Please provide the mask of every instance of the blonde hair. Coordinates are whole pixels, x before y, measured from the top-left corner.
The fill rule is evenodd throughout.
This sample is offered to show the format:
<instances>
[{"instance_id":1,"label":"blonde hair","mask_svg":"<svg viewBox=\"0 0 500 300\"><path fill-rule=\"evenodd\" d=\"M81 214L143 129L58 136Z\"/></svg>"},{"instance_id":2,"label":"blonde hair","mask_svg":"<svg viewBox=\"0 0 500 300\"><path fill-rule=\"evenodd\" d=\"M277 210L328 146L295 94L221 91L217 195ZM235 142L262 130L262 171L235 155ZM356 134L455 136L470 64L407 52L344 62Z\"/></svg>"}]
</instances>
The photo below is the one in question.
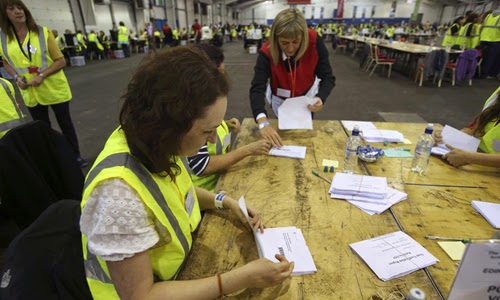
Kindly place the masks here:
<instances>
[{"instance_id":1,"label":"blonde hair","mask_svg":"<svg viewBox=\"0 0 500 300\"><path fill-rule=\"evenodd\" d=\"M295 56L295 61L299 60L303 56L307 49L309 40L308 35L307 23L302 13L297 8L289 8L278 13L272 25L270 36L270 52L273 63L276 64L280 61L281 56L278 38L296 39L301 37L301 44Z\"/></svg>"}]
</instances>

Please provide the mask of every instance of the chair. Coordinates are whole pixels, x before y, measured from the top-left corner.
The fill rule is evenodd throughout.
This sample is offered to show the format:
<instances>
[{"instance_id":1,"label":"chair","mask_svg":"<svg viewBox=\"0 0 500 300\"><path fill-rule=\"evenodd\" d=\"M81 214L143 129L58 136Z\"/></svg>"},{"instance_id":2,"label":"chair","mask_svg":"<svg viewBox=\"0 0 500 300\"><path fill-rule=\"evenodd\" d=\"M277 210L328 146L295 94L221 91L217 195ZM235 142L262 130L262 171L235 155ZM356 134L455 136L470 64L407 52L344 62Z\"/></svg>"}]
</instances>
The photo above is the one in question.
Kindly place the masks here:
<instances>
[{"instance_id":1,"label":"chair","mask_svg":"<svg viewBox=\"0 0 500 300\"><path fill-rule=\"evenodd\" d=\"M469 86L473 85L472 84L472 78L474 75L478 66L480 54L479 50L473 49L468 49L461 53L456 62L451 62L447 64L447 69L452 70L452 86L455 86L455 81L468 81Z\"/></svg>"},{"instance_id":2,"label":"chair","mask_svg":"<svg viewBox=\"0 0 500 300\"><path fill-rule=\"evenodd\" d=\"M16 237L9 246L6 252L0 288L0 298L13 300L32 299L77 299L86 300L92 298L86 279L83 261L82 245L79 224L81 210L79 201L71 200L62 200L50 206L42 213L38 219Z\"/></svg>"},{"instance_id":3,"label":"chair","mask_svg":"<svg viewBox=\"0 0 500 300\"><path fill-rule=\"evenodd\" d=\"M375 55L374 48L372 44L368 43L369 51L369 55L367 58L363 67L363 70L368 71L375 60ZM381 49L377 47L377 54L380 59L386 59L387 57L382 54L380 50Z\"/></svg>"},{"instance_id":4,"label":"chair","mask_svg":"<svg viewBox=\"0 0 500 300\"><path fill-rule=\"evenodd\" d=\"M362 42L358 42L358 38L356 37L355 36L354 43L354 47L352 55L352 57L355 57L356 53L362 48L364 47L364 43Z\"/></svg>"},{"instance_id":5,"label":"chair","mask_svg":"<svg viewBox=\"0 0 500 300\"><path fill-rule=\"evenodd\" d=\"M387 58L383 58L380 56L379 55L379 50L378 46L375 46L374 52L375 60L374 59L375 64L369 76L373 76L372 75L379 64L380 65L389 65L388 78L390 78L392 67L396 60L394 59Z\"/></svg>"},{"instance_id":6,"label":"chair","mask_svg":"<svg viewBox=\"0 0 500 300\"><path fill-rule=\"evenodd\" d=\"M436 80L439 77L438 87L441 87L442 80L448 63L449 55L447 51L440 49L442 50L434 50L427 54L424 59L424 63L419 65L416 71L415 78L415 82L417 82L417 79L420 78L419 86L422 86L423 78L434 75L433 82L434 84Z\"/></svg>"}]
</instances>

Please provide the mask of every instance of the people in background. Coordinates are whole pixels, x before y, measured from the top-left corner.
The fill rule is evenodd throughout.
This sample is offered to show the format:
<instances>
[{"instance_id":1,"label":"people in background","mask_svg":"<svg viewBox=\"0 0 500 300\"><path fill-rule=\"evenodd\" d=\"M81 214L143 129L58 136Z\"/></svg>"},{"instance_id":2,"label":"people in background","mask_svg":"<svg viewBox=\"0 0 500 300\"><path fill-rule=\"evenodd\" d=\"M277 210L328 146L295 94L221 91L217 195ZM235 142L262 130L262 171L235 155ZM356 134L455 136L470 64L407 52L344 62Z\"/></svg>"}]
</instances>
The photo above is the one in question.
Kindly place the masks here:
<instances>
[{"instance_id":1,"label":"people in background","mask_svg":"<svg viewBox=\"0 0 500 300\"><path fill-rule=\"evenodd\" d=\"M469 164L475 164L496 167L500 167L500 86L486 101L480 114L466 127L462 129L462 131L481 140L479 147L480 152L471 152L445 145L453 151L444 155L443 159L447 160L453 166L458 167ZM435 131L434 136L437 144L443 144L443 138L440 131Z\"/></svg>"},{"instance_id":2,"label":"people in background","mask_svg":"<svg viewBox=\"0 0 500 300\"><path fill-rule=\"evenodd\" d=\"M128 86L120 113L120 125L111 135L87 177L82 202L82 214L80 222L87 281L94 299L214 299L247 288L262 288L276 285L291 275L294 265L277 253L278 264L266 259L259 259L249 263L240 268L210 277L187 281L175 281L177 273L187 258L193 242L192 235L201 221L201 210L220 208L231 210L249 230L263 230L263 223L258 213L249 205L248 210L253 228L249 225L236 200L228 196L215 194L194 186L187 171L181 161L181 157L195 154L206 141L216 142L216 129L221 123L226 111L228 87L227 77L201 51L187 47L176 47L149 56L138 69Z\"/></svg>"},{"instance_id":3,"label":"people in background","mask_svg":"<svg viewBox=\"0 0 500 300\"><path fill-rule=\"evenodd\" d=\"M103 46L104 48L104 52L106 57L109 58L110 41L108 36L101 30L99 33L99 34L98 38L100 42Z\"/></svg>"},{"instance_id":4,"label":"people in background","mask_svg":"<svg viewBox=\"0 0 500 300\"><path fill-rule=\"evenodd\" d=\"M97 35L94 30L91 30L91 31L87 38L88 40L90 50L89 53L90 58L92 58L94 53L96 53L97 54L99 58L104 55L104 47L100 42Z\"/></svg>"},{"instance_id":5,"label":"people in background","mask_svg":"<svg viewBox=\"0 0 500 300\"><path fill-rule=\"evenodd\" d=\"M445 36L443 40L442 45L444 47L452 47L457 44L457 39L460 29L462 25L465 21L465 17L463 16L458 16L453 22L446 32Z\"/></svg>"},{"instance_id":6,"label":"people in background","mask_svg":"<svg viewBox=\"0 0 500 300\"><path fill-rule=\"evenodd\" d=\"M162 29L164 37L163 42L165 47L166 46L170 46L172 43L173 39L173 35L172 30L168 23L166 23L163 27Z\"/></svg>"},{"instance_id":7,"label":"people in background","mask_svg":"<svg viewBox=\"0 0 500 300\"><path fill-rule=\"evenodd\" d=\"M483 50L483 60L481 68L482 76L483 78L494 79L499 76L500 70L500 8L485 16L482 28L480 35L481 46Z\"/></svg>"},{"instance_id":8,"label":"people in background","mask_svg":"<svg viewBox=\"0 0 500 300\"><path fill-rule=\"evenodd\" d=\"M66 64L68 64L70 60L70 56L68 51L66 49L66 44L64 39L59 35L57 30L52 30L56 43L59 49L63 54L65 58L66 62Z\"/></svg>"},{"instance_id":9,"label":"people in background","mask_svg":"<svg viewBox=\"0 0 500 300\"><path fill-rule=\"evenodd\" d=\"M72 147L78 164L83 167L88 164L81 156L78 141L69 110L69 105L72 95L67 79L62 69L66 64L64 57L57 45L51 31L45 27L38 26L25 4L19 0L6 0L1 2L0 21L1 34L0 53L4 60L4 68L14 79L19 88L24 101L33 119L45 122L50 126L50 122L48 110L49 106L53 110L60 128Z\"/></svg>"},{"instance_id":10,"label":"people in background","mask_svg":"<svg viewBox=\"0 0 500 300\"><path fill-rule=\"evenodd\" d=\"M85 57L87 57L87 39L85 35L83 34L82 30L77 30L76 37L78 44L76 51L80 53Z\"/></svg>"},{"instance_id":11,"label":"people in background","mask_svg":"<svg viewBox=\"0 0 500 300\"><path fill-rule=\"evenodd\" d=\"M479 15L475 13L470 13L466 18L463 25L460 29L456 41L456 45L457 45L464 49L471 49L476 47L473 47L473 37L474 39L473 32L474 26L477 21L479 17Z\"/></svg>"},{"instance_id":12,"label":"people in background","mask_svg":"<svg viewBox=\"0 0 500 300\"><path fill-rule=\"evenodd\" d=\"M202 33L201 31L202 27L200 23L199 24L198 19L195 19L194 22L193 26L192 24L192 29L194 36L196 44L200 43L201 37L202 37Z\"/></svg>"},{"instance_id":13,"label":"people in background","mask_svg":"<svg viewBox=\"0 0 500 300\"><path fill-rule=\"evenodd\" d=\"M125 26L124 22L120 21L119 24L120 26L118 30L118 43L119 47L123 50L125 58L126 57L130 57L129 46L129 40L128 31L126 27Z\"/></svg>"},{"instance_id":14,"label":"people in background","mask_svg":"<svg viewBox=\"0 0 500 300\"><path fill-rule=\"evenodd\" d=\"M240 123L238 119L234 118L227 121L222 121L221 125L218 126L216 130L217 135L215 143L208 142L200 148L197 154L188 158L189 167L193 172L192 176L193 184L210 191L214 191L221 173L248 156L257 155L267 155L271 147L270 141L265 140L261 140L238 148L230 151L231 136L230 129L237 133L240 131ZM200 49L213 61L222 72L225 72L224 63L224 55L221 49L213 45L207 44L198 44L192 47Z\"/></svg>"},{"instance_id":15,"label":"people in background","mask_svg":"<svg viewBox=\"0 0 500 300\"><path fill-rule=\"evenodd\" d=\"M265 104L266 96L276 116L279 107L285 99L304 95L316 99L315 104L307 107L312 112L319 112L322 108L324 103L335 85L335 79L330 65L328 52L322 40L317 38L317 34L314 30L308 29L303 15L297 8L290 8L282 11L277 15L272 26L270 38L261 48L254 69L255 73L250 87L250 101L254 118L259 125L260 134L275 146L280 147L284 144L281 138L274 128L269 125ZM270 78L270 84L266 95L267 83Z\"/></svg>"},{"instance_id":16,"label":"people in background","mask_svg":"<svg viewBox=\"0 0 500 300\"><path fill-rule=\"evenodd\" d=\"M20 125L24 124L24 116L16 101L14 88L10 82L5 79L0 78L0 138L4 136L9 130Z\"/></svg>"}]
</instances>

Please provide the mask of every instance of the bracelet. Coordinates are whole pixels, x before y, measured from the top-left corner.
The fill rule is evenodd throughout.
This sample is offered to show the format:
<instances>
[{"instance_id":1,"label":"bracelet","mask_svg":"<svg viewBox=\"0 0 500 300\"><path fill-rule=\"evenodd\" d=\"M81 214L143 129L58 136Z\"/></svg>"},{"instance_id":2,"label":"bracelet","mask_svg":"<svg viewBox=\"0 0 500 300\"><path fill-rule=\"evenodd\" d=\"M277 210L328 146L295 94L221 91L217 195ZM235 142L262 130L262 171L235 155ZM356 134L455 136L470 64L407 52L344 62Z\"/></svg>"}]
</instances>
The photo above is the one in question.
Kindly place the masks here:
<instances>
[{"instance_id":1,"label":"bracelet","mask_svg":"<svg viewBox=\"0 0 500 300\"><path fill-rule=\"evenodd\" d=\"M219 299L226 298L226 295L223 294L222 284L221 275L220 273L217 273L218 283L219 290L220 294Z\"/></svg>"},{"instance_id":2,"label":"bracelet","mask_svg":"<svg viewBox=\"0 0 500 300\"><path fill-rule=\"evenodd\" d=\"M260 123L258 127L259 127L259 130L263 129L265 127L270 125L271 124L267 121L263 121L265 122Z\"/></svg>"},{"instance_id":3,"label":"bracelet","mask_svg":"<svg viewBox=\"0 0 500 300\"><path fill-rule=\"evenodd\" d=\"M214 199L214 203L216 208L222 210L224 210L225 209L223 205L223 201L226 195L224 194L216 194L215 198Z\"/></svg>"}]
</instances>

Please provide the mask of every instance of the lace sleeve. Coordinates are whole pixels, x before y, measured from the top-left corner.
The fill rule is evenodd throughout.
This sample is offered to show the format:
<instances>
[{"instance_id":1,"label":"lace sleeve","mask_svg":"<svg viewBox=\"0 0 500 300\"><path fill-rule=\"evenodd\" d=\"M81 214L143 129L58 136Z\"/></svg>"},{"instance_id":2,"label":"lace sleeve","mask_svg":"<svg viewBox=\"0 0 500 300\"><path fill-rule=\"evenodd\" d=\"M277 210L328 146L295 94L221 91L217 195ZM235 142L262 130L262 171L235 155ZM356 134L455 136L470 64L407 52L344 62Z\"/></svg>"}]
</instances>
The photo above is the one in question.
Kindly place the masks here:
<instances>
[{"instance_id":1,"label":"lace sleeve","mask_svg":"<svg viewBox=\"0 0 500 300\"><path fill-rule=\"evenodd\" d=\"M171 238L166 229L154 218L154 214L147 208L134 190L123 180L115 178L104 181L95 187L84 206L80 222L81 231L87 238L89 251L107 261L119 261L154 247L159 243L169 243Z\"/></svg>"}]
</instances>

